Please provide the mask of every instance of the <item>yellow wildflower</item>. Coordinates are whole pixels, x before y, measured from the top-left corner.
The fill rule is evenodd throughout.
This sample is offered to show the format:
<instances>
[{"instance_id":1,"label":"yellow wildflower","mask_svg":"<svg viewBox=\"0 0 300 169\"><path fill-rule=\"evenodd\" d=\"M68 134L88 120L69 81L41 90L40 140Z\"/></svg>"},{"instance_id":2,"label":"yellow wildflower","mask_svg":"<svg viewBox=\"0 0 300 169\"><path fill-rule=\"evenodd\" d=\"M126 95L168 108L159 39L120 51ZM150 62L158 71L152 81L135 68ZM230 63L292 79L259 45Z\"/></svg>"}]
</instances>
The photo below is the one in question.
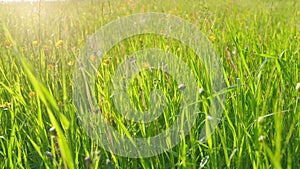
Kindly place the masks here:
<instances>
[{"instance_id":1,"label":"yellow wildflower","mask_svg":"<svg viewBox=\"0 0 300 169\"><path fill-rule=\"evenodd\" d=\"M35 46L38 46L39 44L39 42L38 41L34 41L31 43Z\"/></svg>"},{"instance_id":2,"label":"yellow wildflower","mask_svg":"<svg viewBox=\"0 0 300 169\"><path fill-rule=\"evenodd\" d=\"M64 106L64 103L61 101L60 101L56 104L59 104L57 105L61 107Z\"/></svg>"},{"instance_id":3,"label":"yellow wildflower","mask_svg":"<svg viewBox=\"0 0 300 169\"><path fill-rule=\"evenodd\" d=\"M5 41L5 46L8 47L12 46L11 42L8 40Z\"/></svg>"},{"instance_id":4,"label":"yellow wildflower","mask_svg":"<svg viewBox=\"0 0 300 169\"><path fill-rule=\"evenodd\" d=\"M103 62L104 64L108 65L110 63L110 59L104 59Z\"/></svg>"},{"instance_id":5,"label":"yellow wildflower","mask_svg":"<svg viewBox=\"0 0 300 169\"><path fill-rule=\"evenodd\" d=\"M35 97L36 93L35 95L35 92L31 91L29 94L29 95L31 98Z\"/></svg>"},{"instance_id":6,"label":"yellow wildflower","mask_svg":"<svg viewBox=\"0 0 300 169\"><path fill-rule=\"evenodd\" d=\"M72 66L74 63L71 61L69 61L68 64L70 66Z\"/></svg>"},{"instance_id":7,"label":"yellow wildflower","mask_svg":"<svg viewBox=\"0 0 300 169\"><path fill-rule=\"evenodd\" d=\"M215 36L210 36L210 40L213 41L215 41L216 40Z\"/></svg>"},{"instance_id":8,"label":"yellow wildflower","mask_svg":"<svg viewBox=\"0 0 300 169\"><path fill-rule=\"evenodd\" d=\"M145 69L149 69L150 67L149 63L148 62L144 62L142 65L143 68Z\"/></svg>"},{"instance_id":9,"label":"yellow wildflower","mask_svg":"<svg viewBox=\"0 0 300 169\"><path fill-rule=\"evenodd\" d=\"M64 43L62 40L58 40L55 44L56 47L62 47Z\"/></svg>"},{"instance_id":10,"label":"yellow wildflower","mask_svg":"<svg viewBox=\"0 0 300 169\"><path fill-rule=\"evenodd\" d=\"M89 59L91 62L95 62L97 58L95 55L92 55Z\"/></svg>"},{"instance_id":11,"label":"yellow wildflower","mask_svg":"<svg viewBox=\"0 0 300 169\"><path fill-rule=\"evenodd\" d=\"M53 64L49 64L48 67L49 70L53 70L54 69L54 65Z\"/></svg>"},{"instance_id":12,"label":"yellow wildflower","mask_svg":"<svg viewBox=\"0 0 300 169\"><path fill-rule=\"evenodd\" d=\"M48 46L47 45L43 45L42 48L42 49L47 50L48 48Z\"/></svg>"}]
</instances>

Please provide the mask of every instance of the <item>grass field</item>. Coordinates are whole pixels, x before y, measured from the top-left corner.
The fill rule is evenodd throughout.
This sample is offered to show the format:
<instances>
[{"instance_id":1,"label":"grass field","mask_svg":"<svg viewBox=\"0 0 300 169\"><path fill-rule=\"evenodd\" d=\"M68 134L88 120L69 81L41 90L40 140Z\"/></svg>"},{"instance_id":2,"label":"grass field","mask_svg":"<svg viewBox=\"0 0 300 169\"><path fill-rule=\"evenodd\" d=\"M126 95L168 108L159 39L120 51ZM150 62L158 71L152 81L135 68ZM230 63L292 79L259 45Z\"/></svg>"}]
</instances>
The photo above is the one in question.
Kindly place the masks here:
<instances>
[{"instance_id":1,"label":"grass field","mask_svg":"<svg viewBox=\"0 0 300 169\"><path fill-rule=\"evenodd\" d=\"M259 1L234 0L198 1L171 0L159 1L107 0L99 1L20 3L0 3L0 168L260 168L285 168L296 169L300 167L300 2L296 0L292 1L267 0ZM73 99L73 75L76 64L76 59L89 41L89 37L104 25L121 17L144 12L159 12L176 15L198 27L210 40L223 64L223 73L226 81L224 110L217 127L211 136L203 143L200 139L200 131L204 124L206 114L200 114L188 135L183 138L181 142L171 149L156 156L144 158L134 158L122 157L104 149L91 138L81 124ZM144 111L150 104L149 97L154 85L163 92L169 105L164 114L150 123L139 123L128 121L118 113L111 100L111 79L117 65L126 60L125 56L145 48L157 48L174 53L190 66L198 80L198 85L205 90L201 95L199 112L207 112L210 104L210 84L203 67L203 63L195 58L195 54L182 44L175 40L149 34L131 37L114 46L104 57L98 69L96 84L96 90L100 111L116 131L138 137L150 137L167 129L174 123L181 98L176 80L160 71L152 71L146 69L130 81L129 96L137 109ZM160 84L153 84L153 80L158 80ZM90 63L96 58L91 57Z\"/></svg>"}]
</instances>

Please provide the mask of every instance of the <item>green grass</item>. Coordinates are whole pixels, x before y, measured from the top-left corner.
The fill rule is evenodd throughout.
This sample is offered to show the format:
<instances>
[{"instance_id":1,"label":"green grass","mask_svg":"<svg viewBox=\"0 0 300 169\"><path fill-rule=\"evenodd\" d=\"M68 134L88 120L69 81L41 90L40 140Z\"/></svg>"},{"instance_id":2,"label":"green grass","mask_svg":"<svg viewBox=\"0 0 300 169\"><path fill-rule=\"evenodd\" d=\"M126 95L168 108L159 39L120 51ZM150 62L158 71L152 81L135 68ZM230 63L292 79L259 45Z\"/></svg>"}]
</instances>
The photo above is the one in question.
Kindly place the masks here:
<instances>
[{"instance_id":1,"label":"green grass","mask_svg":"<svg viewBox=\"0 0 300 169\"><path fill-rule=\"evenodd\" d=\"M300 168L300 114L299 98L300 90L295 87L300 80L300 3L296 1L238 1L186 2L182 0L168 1L130 1L77 2L7 3L0 3L0 141L0 168ZM226 81L226 103L220 123L213 134L204 143L199 140L201 130L204 124L205 114L201 114L189 134L174 148L162 154L148 158L130 158L118 156L105 150L89 137L81 124L73 102L72 94L74 85L72 80L77 57L88 40L87 36L94 33L104 25L119 17L142 12L160 12L174 14L194 24L211 40L223 64L223 71ZM206 89L201 98L200 112L207 112L210 103L209 94L209 80L201 62L195 59L195 54L178 41L154 35L141 35L124 40L109 51L99 66L96 87L100 110L109 122L118 132L143 137L153 136L165 130L174 123L181 98L178 92L176 80L160 71L145 70L130 81L129 95L136 108L143 111L149 107L150 90L157 88L163 91L169 104L164 114L154 121L146 124L128 121L116 110L111 100L111 78L118 64L125 60L125 56L144 48L157 48L174 53L189 65L198 79L198 86ZM55 126L56 132L48 131Z\"/></svg>"}]
</instances>

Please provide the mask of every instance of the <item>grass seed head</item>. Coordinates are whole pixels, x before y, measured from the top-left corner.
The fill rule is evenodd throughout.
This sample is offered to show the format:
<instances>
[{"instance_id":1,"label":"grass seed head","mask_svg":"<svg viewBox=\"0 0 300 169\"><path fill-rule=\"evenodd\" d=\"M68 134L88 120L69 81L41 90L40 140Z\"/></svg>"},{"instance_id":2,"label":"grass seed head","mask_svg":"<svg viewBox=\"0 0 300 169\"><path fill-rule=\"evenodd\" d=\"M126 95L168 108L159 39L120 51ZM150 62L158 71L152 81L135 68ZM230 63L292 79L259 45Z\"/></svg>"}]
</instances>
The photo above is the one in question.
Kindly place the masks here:
<instances>
[{"instance_id":1,"label":"grass seed head","mask_svg":"<svg viewBox=\"0 0 300 169\"><path fill-rule=\"evenodd\" d=\"M187 87L183 84L180 84L178 87L178 90L183 90Z\"/></svg>"},{"instance_id":2,"label":"grass seed head","mask_svg":"<svg viewBox=\"0 0 300 169\"><path fill-rule=\"evenodd\" d=\"M296 91L300 90L300 82L298 83L297 83L296 87Z\"/></svg>"},{"instance_id":3,"label":"grass seed head","mask_svg":"<svg viewBox=\"0 0 300 169\"><path fill-rule=\"evenodd\" d=\"M265 140L265 136L261 135L258 139L259 142L261 142Z\"/></svg>"},{"instance_id":4,"label":"grass seed head","mask_svg":"<svg viewBox=\"0 0 300 169\"><path fill-rule=\"evenodd\" d=\"M202 87L199 89L199 93L201 94L205 91Z\"/></svg>"},{"instance_id":5,"label":"grass seed head","mask_svg":"<svg viewBox=\"0 0 300 169\"><path fill-rule=\"evenodd\" d=\"M259 119L257 120L259 124L262 124L264 119L265 118L261 116L257 118Z\"/></svg>"},{"instance_id":6,"label":"grass seed head","mask_svg":"<svg viewBox=\"0 0 300 169\"><path fill-rule=\"evenodd\" d=\"M50 134L53 136L57 136L57 132L55 127L51 127L49 130Z\"/></svg>"},{"instance_id":7,"label":"grass seed head","mask_svg":"<svg viewBox=\"0 0 300 169\"><path fill-rule=\"evenodd\" d=\"M0 136L0 139L6 140L4 136Z\"/></svg>"},{"instance_id":8,"label":"grass seed head","mask_svg":"<svg viewBox=\"0 0 300 169\"><path fill-rule=\"evenodd\" d=\"M45 152L46 156L47 156L51 159L53 159L53 156L51 152L47 151L46 150L46 154Z\"/></svg>"},{"instance_id":9,"label":"grass seed head","mask_svg":"<svg viewBox=\"0 0 300 169\"><path fill-rule=\"evenodd\" d=\"M86 163L86 167L89 168L90 168L92 164L92 160L90 156L86 156L88 157L84 157L86 158L84 159Z\"/></svg>"}]
</instances>

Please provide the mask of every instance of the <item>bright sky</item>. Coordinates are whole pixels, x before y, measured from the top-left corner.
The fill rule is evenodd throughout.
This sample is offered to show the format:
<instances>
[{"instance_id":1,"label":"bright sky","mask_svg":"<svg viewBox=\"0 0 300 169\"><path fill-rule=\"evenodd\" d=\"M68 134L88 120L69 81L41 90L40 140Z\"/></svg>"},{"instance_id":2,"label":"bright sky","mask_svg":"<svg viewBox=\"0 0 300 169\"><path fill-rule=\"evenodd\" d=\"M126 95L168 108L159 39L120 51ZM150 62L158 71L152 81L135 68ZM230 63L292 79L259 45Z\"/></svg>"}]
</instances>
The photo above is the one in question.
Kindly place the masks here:
<instances>
[{"instance_id":1,"label":"bright sky","mask_svg":"<svg viewBox=\"0 0 300 169\"><path fill-rule=\"evenodd\" d=\"M0 0L0 2L20 2L23 0ZM28 2L41 1L39 0L24 0L22 1ZM63 0L42 0L45 1L65 1Z\"/></svg>"},{"instance_id":2,"label":"bright sky","mask_svg":"<svg viewBox=\"0 0 300 169\"><path fill-rule=\"evenodd\" d=\"M18 2L22 0L20 0L0 0L0 2ZM27 1L29 0L24 0Z\"/></svg>"}]
</instances>

